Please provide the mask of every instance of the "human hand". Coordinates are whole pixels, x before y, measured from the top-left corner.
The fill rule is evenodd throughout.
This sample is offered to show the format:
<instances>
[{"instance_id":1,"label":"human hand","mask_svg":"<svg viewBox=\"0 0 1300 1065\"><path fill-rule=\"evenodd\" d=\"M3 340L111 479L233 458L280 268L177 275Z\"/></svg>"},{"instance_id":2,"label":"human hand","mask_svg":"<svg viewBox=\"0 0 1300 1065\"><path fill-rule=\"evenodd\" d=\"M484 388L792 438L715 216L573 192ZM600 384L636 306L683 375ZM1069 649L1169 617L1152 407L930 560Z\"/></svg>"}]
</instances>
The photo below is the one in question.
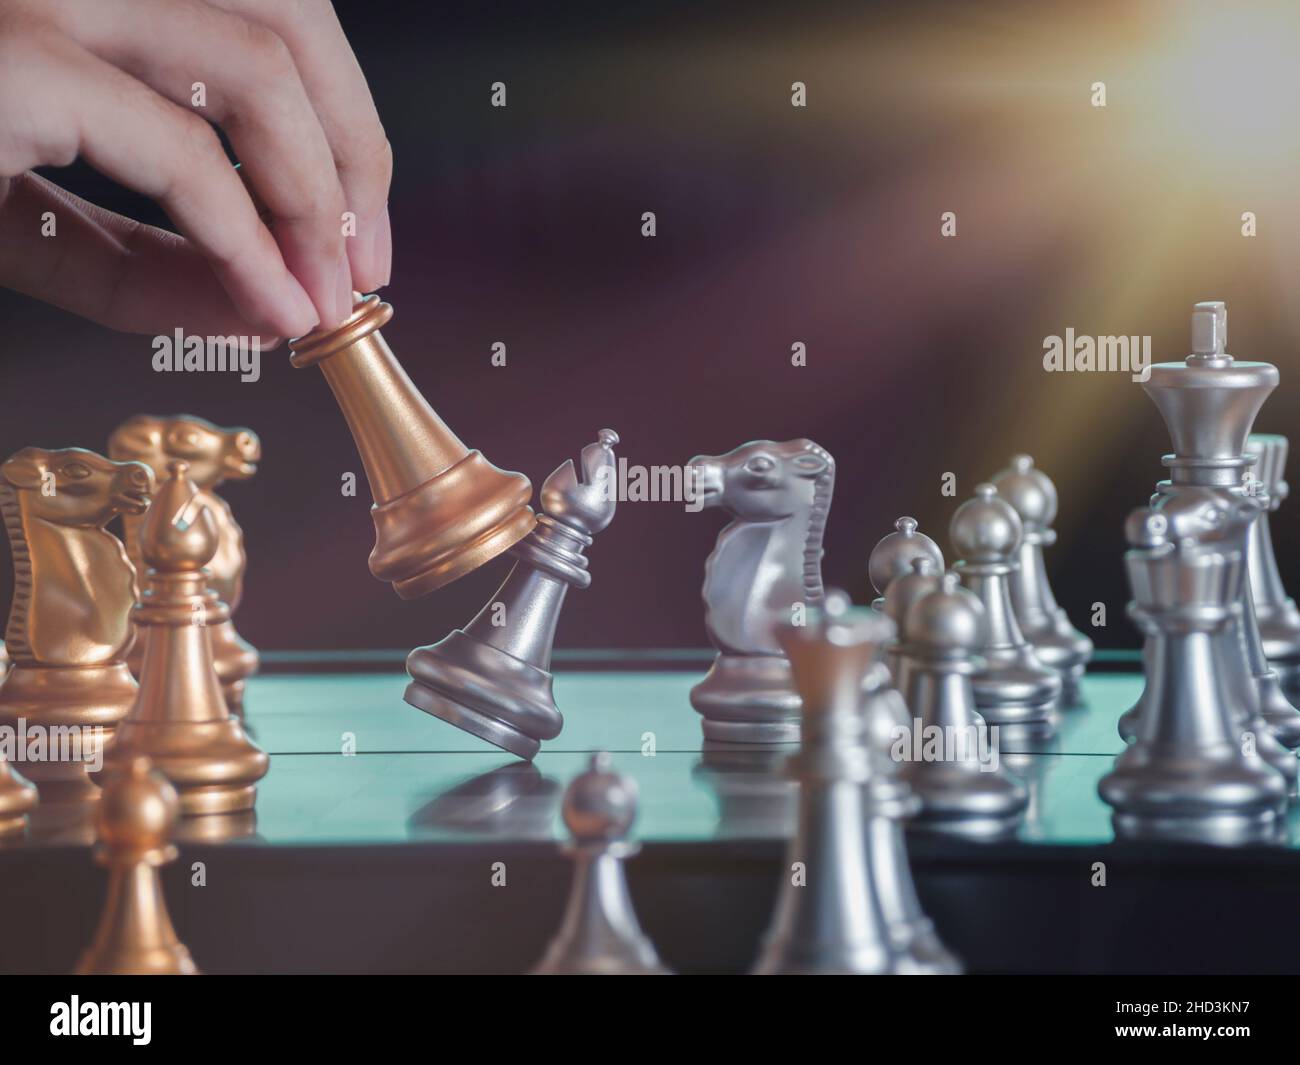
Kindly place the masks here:
<instances>
[{"instance_id":1,"label":"human hand","mask_svg":"<svg viewBox=\"0 0 1300 1065\"><path fill-rule=\"evenodd\" d=\"M360 67L327 0L0 0L0 283L111 327L133 332L160 333L182 323L194 332L288 337L336 324L352 310L352 290L370 291L389 282L391 239L387 207L392 155ZM97 208L31 171L34 166L65 166L79 156L110 178L161 203L179 235ZM210 122L224 131L273 226L265 226ZM56 236L41 235L45 211L55 214ZM344 237L344 212L355 213L355 235Z\"/></svg>"}]
</instances>

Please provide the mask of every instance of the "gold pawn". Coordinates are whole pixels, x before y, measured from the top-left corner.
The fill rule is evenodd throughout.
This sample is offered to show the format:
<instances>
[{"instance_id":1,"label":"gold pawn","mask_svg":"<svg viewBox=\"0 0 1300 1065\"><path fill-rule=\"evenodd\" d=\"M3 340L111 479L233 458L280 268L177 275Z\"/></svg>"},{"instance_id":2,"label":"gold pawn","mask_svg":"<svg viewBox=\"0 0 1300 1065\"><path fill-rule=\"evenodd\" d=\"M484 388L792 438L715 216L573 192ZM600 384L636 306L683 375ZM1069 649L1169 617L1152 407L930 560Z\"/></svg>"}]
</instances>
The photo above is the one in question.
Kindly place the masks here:
<instances>
[{"instance_id":1,"label":"gold pawn","mask_svg":"<svg viewBox=\"0 0 1300 1065\"><path fill-rule=\"evenodd\" d=\"M145 754L178 791L182 816L238 813L254 808L257 782L267 773L269 757L249 739L241 723L230 715L215 669L209 628L230 618L227 606L209 593L207 564L216 552L219 533L209 506L188 476L188 464L174 461L156 497L141 534L142 557L149 567L145 592L131 619L148 632L138 697L105 756L105 774L116 764Z\"/></svg>"},{"instance_id":2,"label":"gold pawn","mask_svg":"<svg viewBox=\"0 0 1300 1065\"><path fill-rule=\"evenodd\" d=\"M96 819L99 842L96 848L96 861L110 870L106 904L94 940L78 962L75 973L99 975L191 975L199 972L188 949L179 940L169 916L157 868L175 859L178 850L169 841L178 816L179 802L176 791L145 756L136 756L116 765L104 784Z\"/></svg>"}]
</instances>

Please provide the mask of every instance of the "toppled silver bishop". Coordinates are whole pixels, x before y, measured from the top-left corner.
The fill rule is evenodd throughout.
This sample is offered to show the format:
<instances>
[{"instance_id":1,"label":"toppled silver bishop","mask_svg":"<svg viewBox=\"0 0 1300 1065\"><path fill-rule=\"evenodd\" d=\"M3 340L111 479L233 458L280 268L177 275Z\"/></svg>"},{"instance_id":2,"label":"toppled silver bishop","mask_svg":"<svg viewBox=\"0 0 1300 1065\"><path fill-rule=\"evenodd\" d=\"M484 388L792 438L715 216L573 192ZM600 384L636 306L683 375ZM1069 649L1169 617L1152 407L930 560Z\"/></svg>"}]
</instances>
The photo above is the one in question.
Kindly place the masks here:
<instances>
[{"instance_id":1,"label":"toppled silver bishop","mask_svg":"<svg viewBox=\"0 0 1300 1065\"><path fill-rule=\"evenodd\" d=\"M541 975L660 975L669 973L639 926L626 884L623 861L639 849L626 840L637 810L637 789L633 779L613 772L608 753L600 752L592 756L588 768L571 782L564 795L563 818L573 838L568 850L574 865L573 881L562 925L532 974Z\"/></svg>"},{"instance_id":2,"label":"toppled silver bishop","mask_svg":"<svg viewBox=\"0 0 1300 1065\"><path fill-rule=\"evenodd\" d=\"M406 690L405 702L529 761L543 742L559 735L564 721L555 703L550 665L557 623L569 587L586 588L592 582L584 551L615 516L616 500L613 479L617 433L605 428L582 452L583 481L578 479L572 459L566 461L545 480L541 492L542 513L534 530L509 551L518 561L496 593L464 630L456 630L435 645L414 649L406 662L411 681Z\"/></svg>"}]
</instances>

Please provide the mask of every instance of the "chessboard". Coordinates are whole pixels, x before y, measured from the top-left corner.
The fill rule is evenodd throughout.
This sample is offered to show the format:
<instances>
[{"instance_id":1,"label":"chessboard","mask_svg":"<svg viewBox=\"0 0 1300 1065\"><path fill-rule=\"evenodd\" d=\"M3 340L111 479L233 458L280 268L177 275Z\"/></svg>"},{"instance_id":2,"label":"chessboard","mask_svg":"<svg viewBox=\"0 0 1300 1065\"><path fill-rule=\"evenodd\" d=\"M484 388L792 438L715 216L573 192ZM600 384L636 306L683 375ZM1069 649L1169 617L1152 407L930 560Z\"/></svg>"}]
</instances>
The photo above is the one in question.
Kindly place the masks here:
<instances>
[{"instance_id":1,"label":"chessboard","mask_svg":"<svg viewBox=\"0 0 1300 1065\"><path fill-rule=\"evenodd\" d=\"M555 689L565 731L529 764L406 705L402 652L266 653L264 673L250 680L245 703L246 729L272 758L252 817L185 818L178 832L179 859L161 870L172 919L200 968L210 973L511 973L533 967L560 923L571 876L560 809L564 789L594 751L609 750L615 769L635 780L641 793L633 836L641 850L626 863L630 891L642 926L669 967L682 973L743 972L752 964L770 922L795 813L796 787L782 773L788 749L705 743L687 695L713 657L710 650L642 650L612 652L557 651ZM1300 848L1293 844L1235 848L1114 842L1109 809L1097 796L1097 782L1123 748L1115 723L1143 689L1136 652L1099 652L1083 683L1083 705L1065 712L1056 738L1002 756L1029 790L1030 805L1014 838L981 844L909 830L907 846L921 902L947 944L975 973L1271 972L1293 968L1300 936L1288 922L1241 921L1240 914L1275 912L1300 886ZM89 941L102 908L105 874L92 860L93 816L86 804L42 802L25 834L0 848L7 903L0 913L0 972L67 973Z\"/></svg>"}]
</instances>

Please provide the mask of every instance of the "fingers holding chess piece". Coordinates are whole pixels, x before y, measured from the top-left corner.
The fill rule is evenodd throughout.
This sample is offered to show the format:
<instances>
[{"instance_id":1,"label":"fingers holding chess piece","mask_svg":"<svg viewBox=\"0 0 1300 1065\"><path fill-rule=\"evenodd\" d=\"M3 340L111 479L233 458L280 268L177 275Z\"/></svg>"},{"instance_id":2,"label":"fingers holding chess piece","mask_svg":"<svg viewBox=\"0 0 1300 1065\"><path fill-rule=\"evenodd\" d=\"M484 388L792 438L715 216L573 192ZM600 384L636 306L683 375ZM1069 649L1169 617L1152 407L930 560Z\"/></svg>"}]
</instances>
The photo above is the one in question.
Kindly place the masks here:
<instances>
[{"instance_id":1,"label":"fingers holding chess piece","mask_svg":"<svg viewBox=\"0 0 1300 1065\"><path fill-rule=\"evenodd\" d=\"M389 581L402 599L415 599L451 582L507 550L531 531L536 521L528 504L532 489L526 477L495 468L479 451L468 449L433 410L409 378L378 330L392 318L392 307L371 294L356 303L352 314L333 330L315 332L290 342L294 367L319 366L337 400L359 450L372 492L376 541L369 567L376 578Z\"/></svg>"},{"instance_id":2,"label":"fingers holding chess piece","mask_svg":"<svg viewBox=\"0 0 1300 1065\"><path fill-rule=\"evenodd\" d=\"M970 676L978 668L974 656L987 644L987 614L977 596L961 586L957 574L950 572L937 579L937 587L913 602L905 614L898 651L906 665L901 671L907 681L904 693L912 719L899 773L921 800L921 810L911 823L915 828L976 839L997 839L1015 832L1029 801L1024 787L1001 770L996 726L987 726L976 711Z\"/></svg>"},{"instance_id":3,"label":"fingers holding chess piece","mask_svg":"<svg viewBox=\"0 0 1300 1065\"><path fill-rule=\"evenodd\" d=\"M137 595L136 574L119 540L104 527L119 514L141 515L149 506L152 481L149 469L140 463L118 463L83 449L47 450L27 447L0 466L0 503L14 558L15 586L5 641L14 665L0 690L0 723L16 729L20 720L76 738L69 748L26 763L26 773L36 784L85 781L86 766L97 764L105 743L131 706L138 688L125 662L134 637L129 616Z\"/></svg>"},{"instance_id":4,"label":"fingers holding chess piece","mask_svg":"<svg viewBox=\"0 0 1300 1065\"><path fill-rule=\"evenodd\" d=\"M232 713L241 712L246 679L255 674L259 665L259 653L236 632L233 616L241 604L247 559L242 531L228 503L215 490L224 483L250 480L257 472L263 449L255 432L244 428L222 428L190 414L165 417L138 414L118 427L109 438L109 456L120 461L134 460L149 466L158 480L164 478L171 462L186 461L190 476L218 528L218 548L209 565L209 588L228 606L232 619L209 627L217 672ZM145 572L140 543L143 516L126 515L122 524L128 553L141 578ZM144 639L138 639L129 663L138 678L144 654Z\"/></svg>"},{"instance_id":5,"label":"fingers holding chess piece","mask_svg":"<svg viewBox=\"0 0 1300 1065\"><path fill-rule=\"evenodd\" d=\"M835 464L829 453L808 439L783 442L757 441L744 444L721 456L695 456L688 465L695 471L698 498L704 508L721 507L733 518L719 534L706 564L703 591L706 630L718 653L705 677L690 692L691 705L701 715L705 740L748 743L787 743L799 740L799 701L791 679L790 667L775 634L776 626L789 621L793 607L819 607L823 593L821 575L822 539L833 495Z\"/></svg>"},{"instance_id":6,"label":"fingers holding chess piece","mask_svg":"<svg viewBox=\"0 0 1300 1065\"><path fill-rule=\"evenodd\" d=\"M627 887L623 864L638 848L625 840L637 813L637 787L632 779L614 772L607 752L593 754L587 769L570 783L563 800L563 818L573 840L567 850L574 863L573 880L562 926L533 972L537 975L662 975L668 973L638 923Z\"/></svg>"},{"instance_id":7,"label":"fingers holding chess piece","mask_svg":"<svg viewBox=\"0 0 1300 1065\"><path fill-rule=\"evenodd\" d=\"M148 568L145 591L133 615L136 624L149 632L138 697L108 751L104 769L145 754L179 792L181 813L186 816L239 813L254 808L257 783L267 772L269 759L248 737L239 721L230 715L215 670L207 627L227 620L227 607L208 592L206 564L217 550L220 531L211 506L188 477L187 463L173 462L141 532L141 553Z\"/></svg>"},{"instance_id":8,"label":"fingers holding chess piece","mask_svg":"<svg viewBox=\"0 0 1300 1065\"><path fill-rule=\"evenodd\" d=\"M124 759L106 779L96 813L98 836L96 860L109 869L108 896L93 942L77 963L77 975L192 975L199 972L187 948L179 940L168 913L158 869L176 858L177 850L170 840L178 818L179 802L175 790L144 756Z\"/></svg>"},{"instance_id":9,"label":"fingers holding chess piece","mask_svg":"<svg viewBox=\"0 0 1300 1065\"><path fill-rule=\"evenodd\" d=\"M510 551L519 560L491 600L464 630L457 630L435 645L415 649L406 661L411 680L404 698L411 705L531 761L543 742L559 735L564 721L554 701L551 658L557 625L569 586L584 589L592 582L584 552L613 519L616 508L616 432L605 428L582 452L583 478L580 482L571 458L549 475L541 490L542 514L534 531Z\"/></svg>"},{"instance_id":10,"label":"fingers holding chess piece","mask_svg":"<svg viewBox=\"0 0 1300 1065\"><path fill-rule=\"evenodd\" d=\"M1072 625L1066 613L1057 603L1047 575L1043 549L1055 543L1057 534L1051 527L1058 510L1058 493L1050 478L1034 466L1033 459L1025 454L1012 457L1010 466L991 478L1000 496L1015 509L1022 522L1023 534L1017 557L1018 567L1008 576L1011 600L1020 629L1041 663L1060 672L1063 682L1062 705L1078 705L1081 680L1093 650L1092 641Z\"/></svg>"},{"instance_id":11,"label":"fingers holding chess piece","mask_svg":"<svg viewBox=\"0 0 1300 1065\"><path fill-rule=\"evenodd\" d=\"M958 507L951 520L950 537L960 559L954 567L964 585L979 598L988 619L985 645L978 650L984 664L971 676L976 708L986 723L1038 736L1050 735L1055 731L1056 711L1063 685L1059 673L1043 665L1020 630L1010 598L1010 579L1018 565L1017 558L1023 534L1022 523L1014 508L999 496L997 487L988 483L975 486L975 496Z\"/></svg>"}]
</instances>

